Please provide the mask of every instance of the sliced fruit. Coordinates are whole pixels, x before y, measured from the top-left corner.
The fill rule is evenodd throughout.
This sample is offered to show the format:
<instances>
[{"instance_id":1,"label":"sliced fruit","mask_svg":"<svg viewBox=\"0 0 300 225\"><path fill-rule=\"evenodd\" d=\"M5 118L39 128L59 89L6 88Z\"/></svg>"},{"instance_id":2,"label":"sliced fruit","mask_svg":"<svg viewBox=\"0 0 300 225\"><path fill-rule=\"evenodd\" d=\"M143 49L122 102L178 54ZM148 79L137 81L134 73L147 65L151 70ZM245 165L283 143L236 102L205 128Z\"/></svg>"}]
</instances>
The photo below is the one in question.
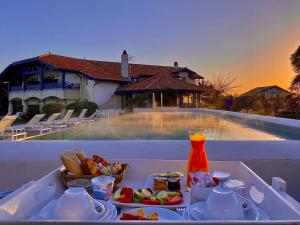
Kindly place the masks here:
<instances>
[{"instance_id":1,"label":"sliced fruit","mask_svg":"<svg viewBox=\"0 0 300 225\"><path fill-rule=\"evenodd\" d=\"M124 197L119 198L118 201L124 203L130 203L134 200L132 198L124 196Z\"/></svg>"},{"instance_id":2,"label":"sliced fruit","mask_svg":"<svg viewBox=\"0 0 300 225\"><path fill-rule=\"evenodd\" d=\"M134 192L134 197L137 198L141 199L143 197L141 193L142 192L140 192L136 190Z\"/></svg>"},{"instance_id":3,"label":"sliced fruit","mask_svg":"<svg viewBox=\"0 0 300 225\"><path fill-rule=\"evenodd\" d=\"M121 190L120 194L122 195L126 195L124 196L132 198L133 196L133 189L131 188L125 187L124 186Z\"/></svg>"},{"instance_id":4,"label":"sliced fruit","mask_svg":"<svg viewBox=\"0 0 300 225\"><path fill-rule=\"evenodd\" d=\"M168 198L168 193L165 191L161 191L157 193L156 197L160 200L162 200L160 199L164 200Z\"/></svg>"},{"instance_id":5,"label":"sliced fruit","mask_svg":"<svg viewBox=\"0 0 300 225\"><path fill-rule=\"evenodd\" d=\"M155 201L157 198L153 196L149 198L151 201Z\"/></svg>"},{"instance_id":6,"label":"sliced fruit","mask_svg":"<svg viewBox=\"0 0 300 225\"><path fill-rule=\"evenodd\" d=\"M118 189L114 194L114 199L117 200L122 197L125 197L121 195L121 189Z\"/></svg>"},{"instance_id":7,"label":"sliced fruit","mask_svg":"<svg viewBox=\"0 0 300 225\"><path fill-rule=\"evenodd\" d=\"M143 189L142 189L141 193L142 197L146 198L150 198L152 196L151 192L147 191L149 190Z\"/></svg>"},{"instance_id":8,"label":"sliced fruit","mask_svg":"<svg viewBox=\"0 0 300 225\"><path fill-rule=\"evenodd\" d=\"M140 198L136 198L134 195L133 200L134 201L132 202L137 203L141 202L142 199Z\"/></svg>"},{"instance_id":9,"label":"sliced fruit","mask_svg":"<svg viewBox=\"0 0 300 225\"><path fill-rule=\"evenodd\" d=\"M143 199L140 201L144 204L151 205L159 205L160 203L160 201L158 199L154 200L153 200L146 198L144 199Z\"/></svg>"},{"instance_id":10,"label":"sliced fruit","mask_svg":"<svg viewBox=\"0 0 300 225\"><path fill-rule=\"evenodd\" d=\"M166 202L167 205L176 205L181 203L182 202L182 198L179 196L175 196L173 197Z\"/></svg>"},{"instance_id":11,"label":"sliced fruit","mask_svg":"<svg viewBox=\"0 0 300 225\"><path fill-rule=\"evenodd\" d=\"M146 190L148 190L153 196L153 192L151 188L146 188Z\"/></svg>"}]
</instances>

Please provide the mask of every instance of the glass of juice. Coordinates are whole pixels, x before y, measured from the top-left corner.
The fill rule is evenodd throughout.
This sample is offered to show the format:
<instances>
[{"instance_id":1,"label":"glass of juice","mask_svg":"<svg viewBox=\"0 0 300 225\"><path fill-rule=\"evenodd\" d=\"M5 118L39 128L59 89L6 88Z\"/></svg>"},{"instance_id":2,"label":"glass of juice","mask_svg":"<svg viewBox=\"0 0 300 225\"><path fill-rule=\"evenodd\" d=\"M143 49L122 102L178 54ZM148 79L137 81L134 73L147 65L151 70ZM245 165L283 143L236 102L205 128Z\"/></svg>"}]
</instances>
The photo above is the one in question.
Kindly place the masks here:
<instances>
[{"instance_id":1,"label":"glass of juice","mask_svg":"<svg viewBox=\"0 0 300 225\"><path fill-rule=\"evenodd\" d=\"M194 130L189 130L189 137L191 144L189 159L187 167L187 188L188 190L190 188L190 184L191 178L189 174L192 172L207 172L209 171L208 162L205 149L205 130L203 129L192 129Z\"/></svg>"}]
</instances>

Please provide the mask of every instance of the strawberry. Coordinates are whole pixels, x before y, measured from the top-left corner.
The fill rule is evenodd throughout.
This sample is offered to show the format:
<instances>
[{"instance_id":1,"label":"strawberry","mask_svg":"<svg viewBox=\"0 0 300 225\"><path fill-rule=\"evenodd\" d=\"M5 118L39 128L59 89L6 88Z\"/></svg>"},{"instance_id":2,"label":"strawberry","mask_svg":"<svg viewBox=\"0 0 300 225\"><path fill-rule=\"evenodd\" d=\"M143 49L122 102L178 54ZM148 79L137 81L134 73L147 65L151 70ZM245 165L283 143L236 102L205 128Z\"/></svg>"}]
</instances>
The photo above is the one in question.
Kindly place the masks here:
<instances>
[{"instance_id":1,"label":"strawberry","mask_svg":"<svg viewBox=\"0 0 300 225\"><path fill-rule=\"evenodd\" d=\"M132 198L133 196L133 189L131 188L123 187L120 193L121 195L125 195L127 197Z\"/></svg>"}]
</instances>

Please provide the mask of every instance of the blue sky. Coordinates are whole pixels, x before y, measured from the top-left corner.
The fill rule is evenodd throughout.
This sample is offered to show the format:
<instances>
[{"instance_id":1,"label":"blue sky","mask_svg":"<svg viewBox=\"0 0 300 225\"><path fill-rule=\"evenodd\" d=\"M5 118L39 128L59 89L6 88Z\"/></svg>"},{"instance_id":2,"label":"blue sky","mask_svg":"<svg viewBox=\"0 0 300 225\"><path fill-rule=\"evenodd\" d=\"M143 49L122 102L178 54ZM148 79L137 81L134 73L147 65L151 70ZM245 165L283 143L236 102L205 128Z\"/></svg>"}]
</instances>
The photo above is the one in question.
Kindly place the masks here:
<instances>
[{"instance_id":1,"label":"blue sky","mask_svg":"<svg viewBox=\"0 0 300 225\"><path fill-rule=\"evenodd\" d=\"M134 63L172 65L174 61L178 61L180 66L187 66L209 79L214 73L231 74L238 77L239 92L243 91L255 86L278 84L286 88L293 74L290 65L289 56L300 44L300 0L217 0L213 1L191 0L154 0L150 1L142 0L107 1L93 0L84 1L74 0L70 1L56 0L34 1L0 0L1 8L0 31L0 70L2 70L11 62L40 55L48 52L75 57L115 61L119 61L122 50L127 49L128 53L134 56Z\"/></svg>"}]
</instances>

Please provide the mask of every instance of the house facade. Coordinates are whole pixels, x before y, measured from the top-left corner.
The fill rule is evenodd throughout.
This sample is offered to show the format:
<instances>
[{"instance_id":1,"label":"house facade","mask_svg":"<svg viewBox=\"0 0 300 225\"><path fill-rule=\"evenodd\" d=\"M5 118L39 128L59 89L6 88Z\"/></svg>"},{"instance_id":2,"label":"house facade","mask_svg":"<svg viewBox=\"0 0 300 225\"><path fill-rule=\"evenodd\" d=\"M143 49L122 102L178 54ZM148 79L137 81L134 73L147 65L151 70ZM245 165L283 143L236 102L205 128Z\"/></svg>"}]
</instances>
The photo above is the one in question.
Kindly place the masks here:
<instances>
[{"instance_id":1,"label":"house facade","mask_svg":"<svg viewBox=\"0 0 300 225\"><path fill-rule=\"evenodd\" d=\"M262 97L266 99L275 98L281 96L285 96L291 93L288 91L276 85L272 85L274 86L267 86L259 87L252 89L245 93L240 96L258 96Z\"/></svg>"},{"instance_id":2,"label":"house facade","mask_svg":"<svg viewBox=\"0 0 300 225\"><path fill-rule=\"evenodd\" d=\"M103 108L117 108L121 107L122 96L118 90L122 87L123 89L128 85L135 84L156 76L167 76L171 79L177 79L184 83L190 84L196 87L195 80L204 78L195 72L185 67L179 67L175 61L174 66L142 65L144 64L129 64L127 52L124 50L121 56L121 62L112 62L81 59L57 55L51 53L28 59L15 62L11 64L0 74L0 78L8 83L9 103L8 112L11 113L19 111L27 112L28 109L39 111L45 104L57 102L65 105L77 101L87 100L95 103ZM197 92L201 92L200 88Z\"/></svg>"}]
</instances>

